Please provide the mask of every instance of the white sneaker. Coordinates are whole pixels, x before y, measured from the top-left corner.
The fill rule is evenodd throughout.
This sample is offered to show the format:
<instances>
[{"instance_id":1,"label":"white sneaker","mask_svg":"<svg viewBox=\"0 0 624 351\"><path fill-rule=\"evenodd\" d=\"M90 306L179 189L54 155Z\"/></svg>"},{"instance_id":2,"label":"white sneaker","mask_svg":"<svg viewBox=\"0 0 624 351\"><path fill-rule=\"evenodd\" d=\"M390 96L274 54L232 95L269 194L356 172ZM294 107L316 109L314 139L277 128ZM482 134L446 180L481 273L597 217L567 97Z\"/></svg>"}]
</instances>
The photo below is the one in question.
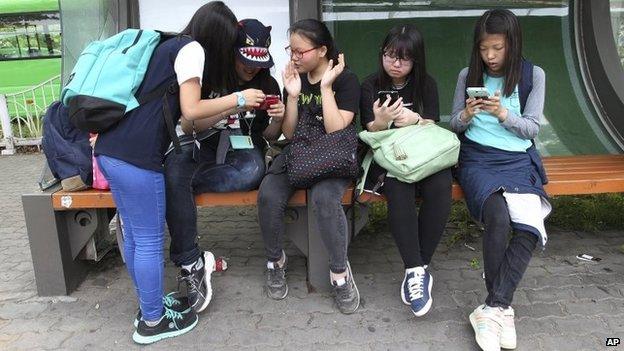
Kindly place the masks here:
<instances>
[{"instance_id":1,"label":"white sneaker","mask_svg":"<svg viewBox=\"0 0 624 351\"><path fill-rule=\"evenodd\" d=\"M500 337L501 339L503 313L501 309L484 305L479 305L469 316L470 321L475 333L476 342L483 351L500 351Z\"/></svg>"},{"instance_id":2,"label":"white sneaker","mask_svg":"<svg viewBox=\"0 0 624 351\"><path fill-rule=\"evenodd\" d=\"M507 309L503 310L502 327L500 345L501 348L506 349L515 349L517 344L516 341L516 333L514 321L515 314L513 309L510 305Z\"/></svg>"}]
</instances>

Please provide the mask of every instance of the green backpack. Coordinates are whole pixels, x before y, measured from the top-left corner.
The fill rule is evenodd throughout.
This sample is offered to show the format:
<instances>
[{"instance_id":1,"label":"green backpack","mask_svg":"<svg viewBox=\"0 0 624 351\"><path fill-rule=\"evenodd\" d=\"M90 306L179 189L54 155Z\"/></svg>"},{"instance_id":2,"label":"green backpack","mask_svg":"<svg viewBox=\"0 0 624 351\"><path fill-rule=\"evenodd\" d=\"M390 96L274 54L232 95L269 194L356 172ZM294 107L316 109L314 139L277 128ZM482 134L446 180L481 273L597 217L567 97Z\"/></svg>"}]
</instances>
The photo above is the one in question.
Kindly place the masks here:
<instances>
[{"instance_id":1,"label":"green backpack","mask_svg":"<svg viewBox=\"0 0 624 351\"><path fill-rule=\"evenodd\" d=\"M432 123L421 125L415 125L375 132L363 131L359 133L360 139L370 146L371 150L366 155L363 162L364 174L357 184L356 189L358 195L362 193L368 170L373 159L379 165L387 171L387 176L395 178L403 182L410 183L417 182L444 169L454 166L458 160L460 143L456 134Z\"/></svg>"}]
</instances>

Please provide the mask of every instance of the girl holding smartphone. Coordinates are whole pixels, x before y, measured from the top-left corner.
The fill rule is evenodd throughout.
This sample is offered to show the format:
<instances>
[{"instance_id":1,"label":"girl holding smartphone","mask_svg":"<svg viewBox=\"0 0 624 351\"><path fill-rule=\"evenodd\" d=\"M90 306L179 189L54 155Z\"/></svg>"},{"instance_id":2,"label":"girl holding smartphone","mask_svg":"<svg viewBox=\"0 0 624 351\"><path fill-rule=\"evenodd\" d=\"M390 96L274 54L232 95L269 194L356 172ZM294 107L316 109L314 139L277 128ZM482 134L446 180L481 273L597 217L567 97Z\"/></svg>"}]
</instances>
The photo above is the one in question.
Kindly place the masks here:
<instances>
[{"instance_id":1,"label":"girl holding smartphone","mask_svg":"<svg viewBox=\"0 0 624 351\"><path fill-rule=\"evenodd\" d=\"M488 294L483 304L477 307L469 316L478 345L484 350L512 349L516 347L516 334L513 309L511 305L514 293L524 274L538 242L544 245L547 238L543 220L552 210L542 184L547 183L541 159L532 140L538 134L544 105L545 83L544 71L523 58L521 29L517 17L510 10L496 9L485 12L476 23L470 65L459 73L454 99L451 128L460 135L461 147L457 176L465 195L466 202L472 216L484 224L483 245L485 283ZM466 87L473 88L485 87L489 92L489 99L467 97Z\"/></svg>"},{"instance_id":2,"label":"girl holding smartphone","mask_svg":"<svg viewBox=\"0 0 624 351\"><path fill-rule=\"evenodd\" d=\"M369 171L365 189L379 189L386 197L388 205L388 217L389 225L405 266L405 273L400 289L400 295L403 303L410 306L412 313L416 316L424 316L432 306L431 292L433 281L429 266L430 262L444 230L450 212L451 202L452 177L450 168L434 174L416 183L405 183L389 176L385 176L386 170L373 163ZM362 92L360 108L362 126L372 132L394 128L399 128L420 123L430 123L439 121L439 104L436 81L426 72L424 40L421 34L413 25L400 25L392 28L382 43L378 58L379 62L378 71L367 77L362 84ZM416 197L422 198L420 209L416 209ZM387 92L398 92L396 102Z\"/></svg>"}]
</instances>

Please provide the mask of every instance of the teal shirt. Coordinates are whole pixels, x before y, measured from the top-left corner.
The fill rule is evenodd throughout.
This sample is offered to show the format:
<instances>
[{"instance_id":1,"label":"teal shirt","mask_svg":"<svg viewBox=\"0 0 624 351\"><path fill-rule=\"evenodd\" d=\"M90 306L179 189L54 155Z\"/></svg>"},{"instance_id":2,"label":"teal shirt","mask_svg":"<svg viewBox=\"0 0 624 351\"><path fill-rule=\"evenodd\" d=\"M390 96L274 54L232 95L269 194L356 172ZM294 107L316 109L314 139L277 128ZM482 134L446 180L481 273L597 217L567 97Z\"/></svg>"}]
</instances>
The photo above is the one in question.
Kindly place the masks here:
<instances>
[{"instance_id":1,"label":"teal shirt","mask_svg":"<svg viewBox=\"0 0 624 351\"><path fill-rule=\"evenodd\" d=\"M484 145L507 151L524 152L532 145L531 140L523 139L519 137L504 127L495 116L485 112L481 112L474 116L470 125L465 134L466 137L475 142ZM509 97L505 96L501 96L501 104L510 111L514 112L521 117L518 89L517 84L514 91ZM503 91L503 77L490 77L484 73L484 85L488 90L491 97L497 91Z\"/></svg>"}]
</instances>

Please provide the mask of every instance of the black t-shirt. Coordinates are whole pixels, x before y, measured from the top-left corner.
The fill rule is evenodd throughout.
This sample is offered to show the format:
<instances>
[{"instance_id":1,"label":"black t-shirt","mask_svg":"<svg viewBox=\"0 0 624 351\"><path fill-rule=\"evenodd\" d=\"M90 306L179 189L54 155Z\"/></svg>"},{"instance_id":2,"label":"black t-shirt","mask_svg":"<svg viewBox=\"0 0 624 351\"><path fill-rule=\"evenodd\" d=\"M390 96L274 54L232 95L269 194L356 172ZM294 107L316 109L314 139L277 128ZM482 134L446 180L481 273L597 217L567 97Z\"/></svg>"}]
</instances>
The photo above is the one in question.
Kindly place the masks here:
<instances>
[{"instance_id":1,"label":"black t-shirt","mask_svg":"<svg viewBox=\"0 0 624 351\"><path fill-rule=\"evenodd\" d=\"M374 121L373 104L378 98L378 92L384 90L398 90L399 96L403 98L404 107L417 112L412 100L414 88L414 83L412 80L408 81L407 85L401 89L395 89L391 87L380 87L377 82L378 73L374 73L365 78L362 84L362 93L360 103L360 108L361 124L365 130L367 124ZM425 118L439 121L439 100L436 81L431 76L427 75L422 98L423 108L422 117Z\"/></svg>"},{"instance_id":2,"label":"black t-shirt","mask_svg":"<svg viewBox=\"0 0 624 351\"><path fill-rule=\"evenodd\" d=\"M360 97L360 92L359 83L356 75L348 69L344 69L342 73L338 76L332 85L332 88L338 109L352 112L357 114ZM300 117L303 109L309 108L316 112L322 118L322 105L320 87L320 81L315 84L311 84L308 79L306 74L300 74L301 84L301 91L298 102L298 109ZM284 88L284 101L287 101L288 94Z\"/></svg>"},{"instance_id":3,"label":"black t-shirt","mask_svg":"<svg viewBox=\"0 0 624 351\"><path fill-rule=\"evenodd\" d=\"M251 126L251 135L254 145L262 149L266 146L263 136L264 130L268 127L270 118L267 110L256 110L251 112L255 113L255 118L244 118L246 112L239 113L239 118L240 130L243 135L249 135L249 130ZM247 89L260 89L267 95L280 95L280 89L278 83L274 78L269 76L269 79L263 83L257 75L251 81L239 86L239 91ZM218 133L202 142L202 147L205 145L216 150L218 143ZM219 96L219 94L213 94L210 95L214 98Z\"/></svg>"},{"instance_id":4,"label":"black t-shirt","mask_svg":"<svg viewBox=\"0 0 624 351\"><path fill-rule=\"evenodd\" d=\"M416 109L412 101L414 86L413 82L409 81L407 85L401 89L395 89L391 87L381 87L376 83L378 74L374 73L365 78L362 84L362 94L360 102L361 124L366 131L366 125L374 120L373 107L373 103L378 99L378 91L385 90L397 90L403 99L403 106L415 112ZM431 76L427 75L422 99L423 107L422 117L425 118L439 121L439 101L436 81ZM365 189L370 190L375 186L381 174L385 173L385 169L373 162L369 170L365 184ZM383 187L377 191L383 192Z\"/></svg>"}]
</instances>

